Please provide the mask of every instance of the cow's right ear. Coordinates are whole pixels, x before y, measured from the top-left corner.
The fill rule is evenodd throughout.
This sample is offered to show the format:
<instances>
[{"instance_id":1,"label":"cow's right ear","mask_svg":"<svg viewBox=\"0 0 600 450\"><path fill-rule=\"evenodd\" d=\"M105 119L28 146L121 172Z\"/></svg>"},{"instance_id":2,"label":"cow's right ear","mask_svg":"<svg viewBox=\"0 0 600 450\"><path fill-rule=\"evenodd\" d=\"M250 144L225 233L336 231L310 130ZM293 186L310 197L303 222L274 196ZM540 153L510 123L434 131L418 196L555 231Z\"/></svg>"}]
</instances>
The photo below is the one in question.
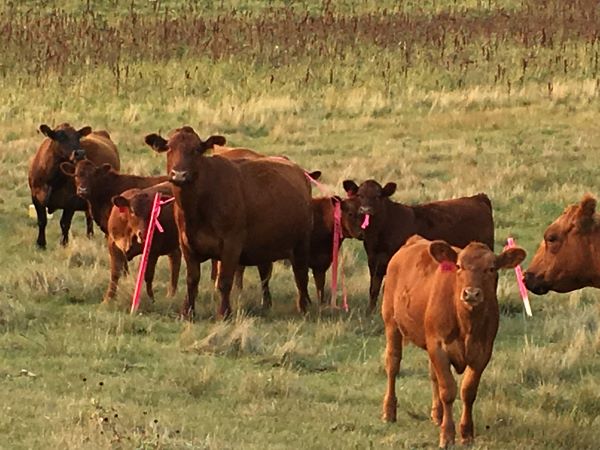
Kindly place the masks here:
<instances>
[{"instance_id":1,"label":"cow's right ear","mask_svg":"<svg viewBox=\"0 0 600 450\"><path fill-rule=\"evenodd\" d=\"M92 132L92 128L89 126L85 126L78 130L77 133L79 136L80 137L84 137L88 135Z\"/></svg>"},{"instance_id":2,"label":"cow's right ear","mask_svg":"<svg viewBox=\"0 0 600 450\"><path fill-rule=\"evenodd\" d=\"M119 208L128 208L130 207L130 203L128 199L120 195L112 197L112 201L113 205Z\"/></svg>"},{"instance_id":3,"label":"cow's right ear","mask_svg":"<svg viewBox=\"0 0 600 450\"><path fill-rule=\"evenodd\" d=\"M155 133L145 136L145 143L151 147L154 150L159 153L167 151L168 149L167 141L159 135Z\"/></svg>"},{"instance_id":4,"label":"cow's right ear","mask_svg":"<svg viewBox=\"0 0 600 450\"><path fill-rule=\"evenodd\" d=\"M396 190L397 186L396 183L390 182L388 182L382 189L381 193L383 197L388 197L392 195L393 195Z\"/></svg>"},{"instance_id":5,"label":"cow's right ear","mask_svg":"<svg viewBox=\"0 0 600 450\"><path fill-rule=\"evenodd\" d=\"M595 222L594 218L596 210L596 206L597 202L595 198L590 194L586 194L583 198L579 206L577 213L577 219L578 225L580 229L585 230L589 229Z\"/></svg>"},{"instance_id":6,"label":"cow's right ear","mask_svg":"<svg viewBox=\"0 0 600 450\"><path fill-rule=\"evenodd\" d=\"M346 191L348 197L351 197L357 194L358 190L358 185L352 180L344 180L343 183L344 190Z\"/></svg>"},{"instance_id":7,"label":"cow's right ear","mask_svg":"<svg viewBox=\"0 0 600 450\"><path fill-rule=\"evenodd\" d=\"M220 146L224 146L226 143L226 139L224 136L218 135L211 135L207 140L203 142L202 148L202 152L213 148L215 145Z\"/></svg>"},{"instance_id":8,"label":"cow's right ear","mask_svg":"<svg viewBox=\"0 0 600 450\"><path fill-rule=\"evenodd\" d=\"M75 175L75 166L73 163L69 162L62 162L59 166L61 171L66 175L72 177L76 176Z\"/></svg>"},{"instance_id":9,"label":"cow's right ear","mask_svg":"<svg viewBox=\"0 0 600 450\"><path fill-rule=\"evenodd\" d=\"M456 252L447 242L440 240L432 241L429 247L429 252L432 258L438 262L438 263L449 262L456 264L458 256Z\"/></svg>"},{"instance_id":10,"label":"cow's right ear","mask_svg":"<svg viewBox=\"0 0 600 450\"><path fill-rule=\"evenodd\" d=\"M54 130L51 129L48 125L44 124L41 124L39 128L40 132L51 139L55 139L55 135Z\"/></svg>"}]
</instances>

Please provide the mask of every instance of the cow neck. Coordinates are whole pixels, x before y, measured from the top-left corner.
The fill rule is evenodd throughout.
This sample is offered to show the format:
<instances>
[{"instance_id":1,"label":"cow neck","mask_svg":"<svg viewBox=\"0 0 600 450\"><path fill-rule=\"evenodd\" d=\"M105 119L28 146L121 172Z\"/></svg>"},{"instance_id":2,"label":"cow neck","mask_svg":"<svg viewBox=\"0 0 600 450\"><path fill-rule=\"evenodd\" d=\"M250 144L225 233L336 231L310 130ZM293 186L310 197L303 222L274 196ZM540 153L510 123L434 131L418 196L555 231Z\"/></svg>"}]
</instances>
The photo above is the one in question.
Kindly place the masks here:
<instances>
[{"instance_id":1,"label":"cow neck","mask_svg":"<svg viewBox=\"0 0 600 450\"><path fill-rule=\"evenodd\" d=\"M386 199L383 204L383 208L381 208L381 212L371 217L371 223L367 229L367 237L370 230L376 236L382 235L383 239L387 242L392 238L392 242L396 238L401 241L392 244L396 251L399 246L403 245L408 237L415 233L410 227L414 222L413 218L414 214L411 207L403 204ZM400 232L405 230L405 234Z\"/></svg>"},{"instance_id":2,"label":"cow neck","mask_svg":"<svg viewBox=\"0 0 600 450\"><path fill-rule=\"evenodd\" d=\"M92 216L103 232L107 233L108 220L112 206L112 198L129 189L136 188L142 189L168 180L168 176L164 176L146 177L134 175L120 174L112 171L94 178L91 184L89 203L91 207Z\"/></svg>"},{"instance_id":3,"label":"cow neck","mask_svg":"<svg viewBox=\"0 0 600 450\"><path fill-rule=\"evenodd\" d=\"M589 259L592 263L588 265L591 273L589 278L593 287L600 288L600 227L596 228L587 238L589 242L588 246L589 250ZM584 257L581 254L580 257Z\"/></svg>"}]
</instances>

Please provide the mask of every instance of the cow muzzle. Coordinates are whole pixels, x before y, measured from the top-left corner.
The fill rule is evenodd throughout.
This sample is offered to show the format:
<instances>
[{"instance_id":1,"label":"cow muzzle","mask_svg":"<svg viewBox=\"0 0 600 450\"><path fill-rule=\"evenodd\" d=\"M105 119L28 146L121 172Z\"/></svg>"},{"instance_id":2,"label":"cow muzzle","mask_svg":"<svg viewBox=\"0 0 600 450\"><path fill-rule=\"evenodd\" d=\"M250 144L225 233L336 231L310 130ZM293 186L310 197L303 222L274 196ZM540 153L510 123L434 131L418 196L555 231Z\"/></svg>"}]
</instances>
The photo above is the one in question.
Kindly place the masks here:
<instances>
[{"instance_id":1,"label":"cow muzzle","mask_svg":"<svg viewBox=\"0 0 600 450\"><path fill-rule=\"evenodd\" d=\"M86 153L84 149L76 149L78 150L74 150L71 154L71 158L70 159L75 162L81 161L82 160L86 158Z\"/></svg>"},{"instance_id":2,"label":"cow muzzle","mask_svg":"<svg viewBox=\"0 0 600 450\"><path fill-rule=\"evenodd\" d=\"M181 185L186 183L188 180L188 173L187 171L183 171L171 170L169 176L170 176L170 180L173 184L177 185Z\"/></svg>"},{"instance_id":3,"label":"cow muzzle","mask_svg":"<svg viewBox=\"0 0 600 450\"><path fill-rule=\"evenodd\" d=\"M360 206L358 210L359 214L368 215L373 215L374 211L374 208L370 206Z\"/></svg>"},{"instance_id":4,"label":"cow muzzle","mask_svg":"<svg viewBox=\"0 0 600 450\"><path fill-rule=\"evenodd\" d=\"M543 276L536 275L535 273L529 272L525 272L524 279L525 285L529 291L537 295L543 295L547 293L550 289L548 285L544 280Z\"/></svg>"},{"instance_id":5,"label":"cow muzzle","mask_svg":"<svg viewBox=\"0 0 600 450\"><path fill-rule=\"evenodd\" d=\"M83 197L87 196L88 192L88 188L86 187L80 186L79 188L78 186L76 191L78 196L82 196Z\"/></svg>"},{"instance_id":6,"label":"cow muzzle","mask_svg":"<svg viewBox=\"0 0 600 450\"><path fill-rule=\"evenodd\" d=\"M483 298L483 292L480 288L472 287L467 287L463 289L461 295L461 299L466 303L471 305L475 305L481 302Z\"/></svg>"}]
</instances>

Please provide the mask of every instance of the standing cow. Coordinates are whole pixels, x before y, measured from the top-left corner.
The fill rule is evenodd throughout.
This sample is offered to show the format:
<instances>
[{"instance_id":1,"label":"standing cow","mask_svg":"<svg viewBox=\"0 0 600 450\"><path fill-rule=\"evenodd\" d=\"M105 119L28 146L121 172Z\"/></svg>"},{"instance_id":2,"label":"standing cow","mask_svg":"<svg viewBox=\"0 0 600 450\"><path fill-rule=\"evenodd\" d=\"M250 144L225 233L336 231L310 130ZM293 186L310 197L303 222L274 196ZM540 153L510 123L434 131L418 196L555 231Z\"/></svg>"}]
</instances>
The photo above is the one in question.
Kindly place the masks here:
<instances>
[{"instance_id":1,"label":"standing cow","mask_svg":"<svg viewBox=\"0 0 600 450\"><path fill-rule=\"evenodd\" d=\"M441 426L439 446L444 448L456 440L452 408L458 389L451 371L451 366L460 374L464 373L460 394L464 406L460 426L462 444L472 443L474 435L472 410L481 376L490 359L499 323L499 309L496 294L498 270L514 267L526 257L525 251L520 248L511 248L496 256L485 244L473 242L461 250L443 241L429 241L414 235L393 257L389 263L382 305L382 316L385 323L387 388L383 404L383 418L387 421L396 421L397 400L395 390L395 381L399 372L403 345L409 341L428 352L430 377L432 384L432 404L431 417L435 424Z\"/></svg>"},{"instance_id":2,"label":"standing cow","mask_svg":"<svg viewBox=\"0 0 600 450\"><path fill-rule=\"evenodd\" d=\"M51 213L58 209L64 209L60 221L62 236L61 244L65 246L68 242L68 235L74 211L86 211L87 236L93 235L93 223L85 201L77 196L73 180L62 173L59 168L60 164L69 160L73 155L78 159L85 157L98 165L106 163L118 170L120 166L118 151L106 130L93 132L89 126L76 130L66 122L53 129L44 124L40 126L40 131L46 136L30 163L28 179L32 197L32 202L36 211L38 223L38 231L37 244L39 248L46 248L46 239L45 230L47 223L46 209Z\"/></svg>"},{"instance_id":3,"label":"standing cow","mask_svg":"<svg viewBox=\"0 0 600 450\"><path fill-rule=\"evenodd\" d=\"M367 180L359 186L352 180L346 180L342 183L349 197L342 204L344 219L353 237L362 240L367 255L370 275L370 300L367 312L371 313L375 309L382 282L390 259L412 234L418 234L428 239L442 239L455 246L462 248L472 241L484 242L492 251L494 244L494 226L491 202L485 194L478 194L474 196L433 202L420 205L411 206L391 201L390 197L396 190L396 183L387 183L384 187L374 180Z\"/></svg>"},{"instance_id":4,"label":"standing cow","mask_svg":"<svg viewBox=\"0 0 600 450\"><path fill-rule=\"evenodd\" d=\"M596 213L596 199L587 193L579 204L570 205L545 231L541 242L524 276L526 286L532 292L539 295L545 294L550 290L562 293L568 292L585 287L593 287L600 288L600 253L598 249L600 245L600 218Z\"/></svg>"},{"instance_id":5,"label":"standing cow","mask_svg":"<svg viewBox=\"0 0 600 450\"><path fill-rule=\"evenodd\" d=\"M166 152L167 168L175 198L175 219L178 226L182 251L187 264L187 294L182 312L185 316L193 314L200 276L200 263L213 257L222 261L217 285L221 295L220 316L228 316L231 312L230 295L234 274L238 265L259 265L282 259L291 259L298 293L297 310L304 312L310 302L307 288L309 247L312 224L310 186L304 172L300 167L281 158L263 158L234 161L217 155L210 157L205 156L205 152L216 144L222 146L226 140L221 136L213 136L203 142L192 128L187 126L177 129L167 140L156 134L146 135L145 142L157 152Z\"/></svg>"}]
</instances>

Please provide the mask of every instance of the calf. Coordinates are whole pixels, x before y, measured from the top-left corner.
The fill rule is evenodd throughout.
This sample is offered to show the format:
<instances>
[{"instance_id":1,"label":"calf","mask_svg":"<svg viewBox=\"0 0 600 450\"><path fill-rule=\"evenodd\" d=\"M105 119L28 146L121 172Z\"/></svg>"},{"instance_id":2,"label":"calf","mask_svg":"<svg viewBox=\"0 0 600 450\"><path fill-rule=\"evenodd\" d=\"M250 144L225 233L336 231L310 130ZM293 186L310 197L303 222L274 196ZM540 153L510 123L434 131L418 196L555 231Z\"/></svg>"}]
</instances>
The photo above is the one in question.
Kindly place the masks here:
<instances>
[{"instance_id":1,"label":"calf","mask_svg":"<svg viewBox=\"0 0 600 450\"><path fill-rule=\"evenodd\" d=\"M146 233L155 194L159 192L167 196L172 196L170 183L162 183L143 189L130 189L113 198L113 206L108 221L108 245L110 257L111 275L109 284L103 302L108 302L115 297L119 279L122 273L126 272L127 261L142 253ZM162 206L158 219L164 232L155 232L149 253L145 275L146 291L151 300L155 298L152 285L158 256L167 255L169 259L171 274L168 296L175 295L181 262L181 254L178 238L178 233L173 214L173 203L168 203Z\"/></svg>"},{"instance_id":2,"label":"calf","mask_svg":"<svg viewBox=\"0 0 600 450\"><path fill-rule=\"evenodd\" d=\"M83 159L74 164L70 162L62 162L60 167L64 174L74 178L78 195L88 201L92 217L105 234L108 234L108 220L113 206L112 198L129 189L137 188L142 189L167 181L169 177L163 176L146 177L133 175L121 174L116 171L107 163L99 167L87 159Z\"/></svg>"},{"instance_id":3,"label":"calf","mask_svg":"<svg viewBox=\"0 0 600 450\"><path fill-rule=\"evenodd\" d=\"M562 293L571 291L585 287L593 287L600 288L600 255L598 251L600 244L600 218L596 213L596 199L587 193L579 204L570 205L544 232L543 240L540 244L524 276L526 286L532 292L539 295L545 294L550 290Z\"/></svg>"},{"instance_id":4,"label":"calf","mask_svg":"<svg viewBox=\"0 0 600 450\"><path fill-rule=\"evenodd\" d=\"M429 241L414 235L389 261L382 305L382 316L385 324L387 389L383 404L383 420L396 421L397 398L395 392L395 380L399 372L403 345L409 341L427 351L430 360L429 369L432 386L432 421L441 426L439 446L443 448L454 443L455 433L452 411L457 389L451 370L451 366L460 374L464 373L460 394L463 404L460 431L463 445L473 441L472 408L482 373L490 360L499 322L499 312L496 291L498 277L497 270L514 267L526 257L525 251L520 248L511 248L496 256L485 244L473 242L461 250L443 241Z\"/></svg>"},{"instance_id":5,"label":"calf","mask_svg":"<svg viewBox=\"0 0 600 450\"><path fill-rule=\"evenodd\" d=\"M85 157L96 164L106 163L118 170L120 166L118 151L115 145L106 131L94 131L88 126L76 130L66 122L53 129L44 124L40 126L40 131L46 136L30 163L28 178L33 204L36 211L38 223L38 230L37 245L41 248L46 248L46 238L45 231L47 223L46 211L51 213L58 209L64 209L60 221L62 236L61 244L65 246L68 242L68 235L74 211L86 211L87 235L93 235L93 222L88 210L86 202L76 195L76 189L72 179L63 175L59 168L60 164L69 160L74 153L78 158Z\"/></svg>"},{"instance_id":6,"label":"calf","mask_svg":"<svg viewBox=\"0 0 600 450\"><path fill-rule=\"evenodd\" d=\"M395 202L389 198L396 190L396 183L388 183L384 186L373 180L367 180L359 186L351 180L344 180L343 186L350 198L342 203L344 219L352 236L362 240L367 254L370 276L370 300L367 312L372 312L376 306L378 296L388 263L393 254L404 244L410 235L419 234L428 239L443 239L451 244L462 248L472 241L481 241L493 250L494 240L494 227L491 202L485 194L440 201L420 205L410 206Z\"/></svg>"},{"instance_id":7,"label":"calf","mask_svg":"<svg viewBox=\"0 0 600 450\"><path fill-rule=\"evenodd\" d=\"M310 204L310 186L302 169L289 161L267 157L234 161L218 155L209 158L203 154L215 145L222 145L226 140L220 136L213 136L203 142L192 128L187 126L177 129L167 140L156 134L146 135L145 142L156 151L167 153L167 167L175 198L175 219L180 233L180 242L187 267L187 295L182 312L185 316L193 314L200 275L200 262L213 257L222 261L217 285L221 295L220 315L227 316L231 311L229 298L234 274L238 265L260 265L283 259L291 259L298 293L297 308L304 313L310 301L307 289L308 275L308 257L312 219Z\"/></svg>"}]
</instances>

